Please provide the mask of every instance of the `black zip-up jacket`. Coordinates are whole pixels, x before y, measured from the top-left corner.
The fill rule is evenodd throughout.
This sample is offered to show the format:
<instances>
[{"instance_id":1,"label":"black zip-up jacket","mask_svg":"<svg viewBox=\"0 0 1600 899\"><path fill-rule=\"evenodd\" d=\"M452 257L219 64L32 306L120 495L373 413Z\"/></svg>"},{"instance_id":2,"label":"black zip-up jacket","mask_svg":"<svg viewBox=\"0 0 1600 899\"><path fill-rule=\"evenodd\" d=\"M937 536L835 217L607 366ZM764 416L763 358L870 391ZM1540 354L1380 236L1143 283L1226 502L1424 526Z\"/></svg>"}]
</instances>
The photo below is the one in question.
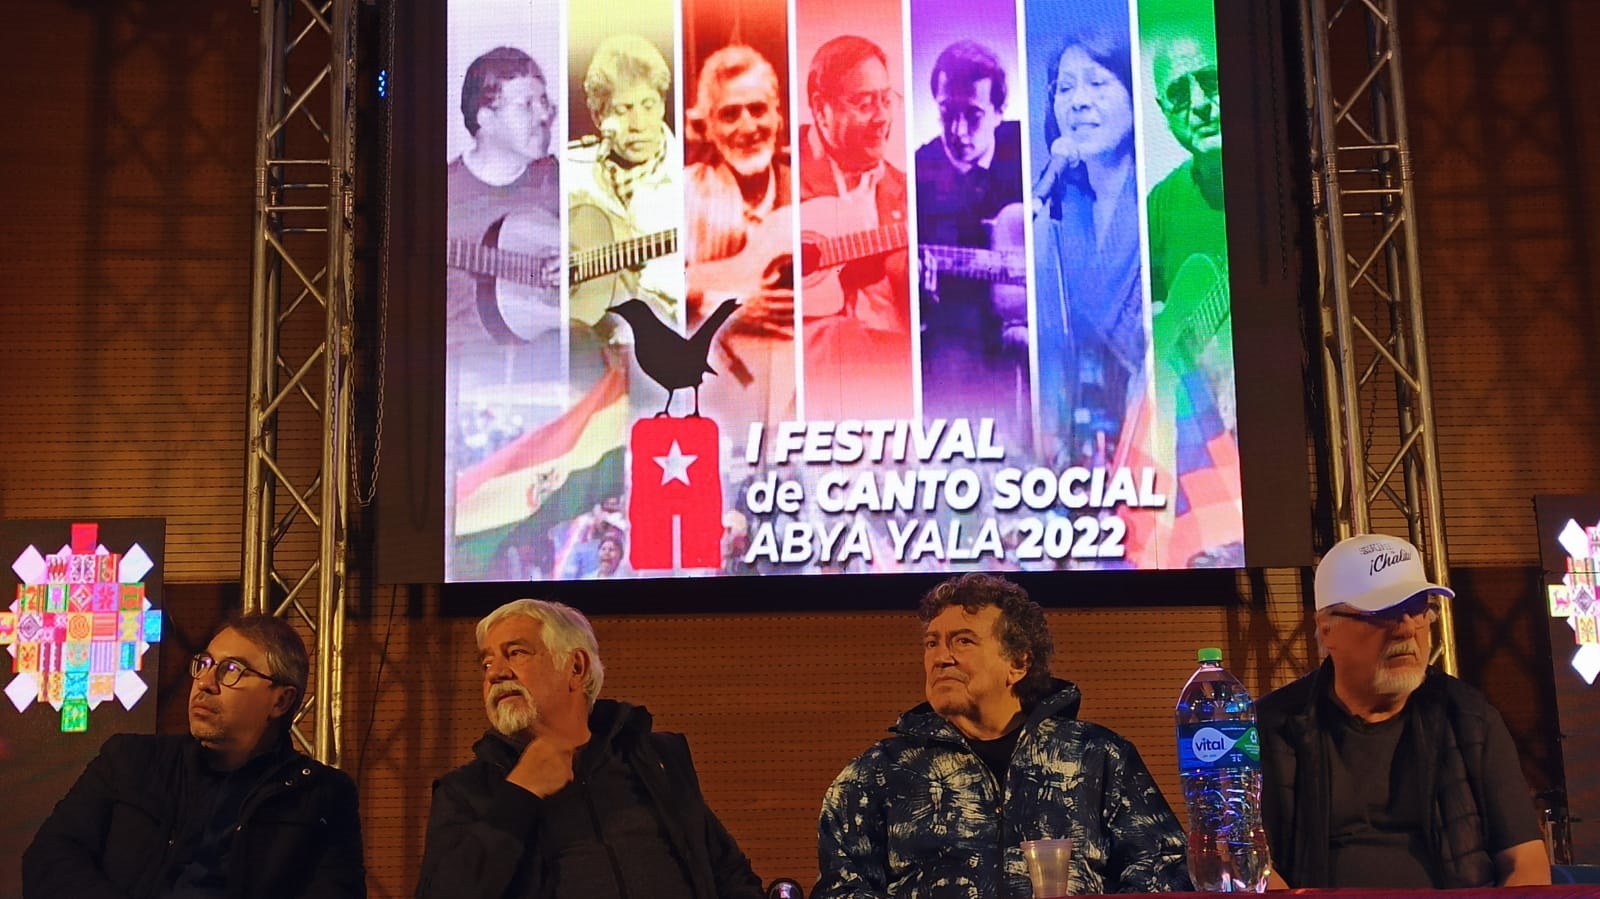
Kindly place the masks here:
<instances>
[{"instance_id":1,"label":"black zip-up jacket","mask_svg":"<svg viewBox=\"0 0 1600 899\"><path fill-rule=\"evenodd\" d=\"M551 846L541 840L545 801L505 780L522 753L516 744L491 730L473 746L475 760L435 781L421 874L416 895L420 899L541 899L553 895L554 858ZM651 731L651 715L644 708L609 700L598 700L589 718L591 740L605 747L633 773L651 799L653 809L697 899L762 899L761 884L734 840L704 801L685 738L681 734ZM626 847L619 847L618 863L626 863Z\"/></svg>"},{"instance_id":2,"label":"black zip-up jacket","mask_svg":"<svg viewBox=\"0 0 1600 899\"><path fill-rule=\"evenodd\" d=\"M1494 885L1497 876L1493 854L1509 846L1489 845L1489 815L1507 815L1501 829L1533 839L1539 837L1531 805L1497 812L1489 800L1488 779L1513 778L1522 793L1528 792L1513 749L1508 749L1510 769L1491 764L1490 743L1512 744L1502 717L1477 690L1432 668L1422 685L1410 695L1402 712L1414 733L1411 752L1396 755L1394 770L1403 771L1427 814L1426 842L1430 869L1437 888L1457 888ZM1261 699L1257 708L1263 770L1262 813L1276 871L1293 888L1332 886L1329 854L1330 764L1322 735L1333 726L1318 714L1318 699L1333 688L1331 659L1311 673Z\"/></svg>"},{"instance_id":3,"label":"black zip-up jacket","mask_svg":"<svg viewBox=\"0 0 1600 899\"><path fill-rule=\"evenodd\" d=\"M186 735L119 735L111 737L38 831L22 858L24 899L154 899L168 890L184 835L195 828L190 816L203 813L190 799L204 763L198 742ZM273 753L258 785L244 798L226 866L228 896L234 899L362 899L366 894L356 785L347 775L284 747Z\"/></svg>"}]
</instances>

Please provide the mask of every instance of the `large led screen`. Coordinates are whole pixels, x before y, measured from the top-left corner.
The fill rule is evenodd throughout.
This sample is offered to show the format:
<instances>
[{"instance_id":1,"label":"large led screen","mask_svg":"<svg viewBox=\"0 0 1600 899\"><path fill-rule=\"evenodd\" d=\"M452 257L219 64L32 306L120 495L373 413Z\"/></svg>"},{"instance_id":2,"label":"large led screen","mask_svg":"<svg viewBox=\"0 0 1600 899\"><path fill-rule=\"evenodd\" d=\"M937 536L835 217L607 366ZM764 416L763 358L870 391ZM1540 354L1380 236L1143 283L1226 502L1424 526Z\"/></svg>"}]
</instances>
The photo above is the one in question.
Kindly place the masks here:
<instances>
[{"instance_id":1,"label":"large led screen","mask_svg":"<svg viewBox=\"0 0 1600 899\"><path fill-rule=\"evenodd\" d=\"M447 18L446 192L445 573L447 581L530 581L687 574L920 572L1005 567L1026 569L1239 567L1245 563L1223 152L1226 129L1213 7L1174 0L962 0L645 0L620 6L586 0L451 0Z\"/></svg>"}]
</instances>

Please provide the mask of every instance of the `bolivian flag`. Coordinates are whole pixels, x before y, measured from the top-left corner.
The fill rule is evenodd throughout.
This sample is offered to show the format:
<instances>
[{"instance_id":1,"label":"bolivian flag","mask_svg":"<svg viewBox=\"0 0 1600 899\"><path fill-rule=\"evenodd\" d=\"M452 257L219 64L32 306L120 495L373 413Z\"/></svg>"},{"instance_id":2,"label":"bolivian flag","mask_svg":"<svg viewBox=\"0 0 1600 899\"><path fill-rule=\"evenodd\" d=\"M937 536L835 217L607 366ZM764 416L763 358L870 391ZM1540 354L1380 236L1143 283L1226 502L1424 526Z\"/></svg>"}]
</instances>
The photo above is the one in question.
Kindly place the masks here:
<instances>
[{"instance_id":1,"label":"bolivian flag","mask_svg":"<svg viewBox=\"0 0 1600 899\"><path fill-rule=\"evenodd\" d=\"M560 417L541 428L522 435L481 462L461 472L456 483L454 577L468 579L487 576L503 542L540 536L550 527L589 510L602 499L623 494L623 459L629 411L626 370L613 369L579 402Z\"/></svg>"}]
</instances>

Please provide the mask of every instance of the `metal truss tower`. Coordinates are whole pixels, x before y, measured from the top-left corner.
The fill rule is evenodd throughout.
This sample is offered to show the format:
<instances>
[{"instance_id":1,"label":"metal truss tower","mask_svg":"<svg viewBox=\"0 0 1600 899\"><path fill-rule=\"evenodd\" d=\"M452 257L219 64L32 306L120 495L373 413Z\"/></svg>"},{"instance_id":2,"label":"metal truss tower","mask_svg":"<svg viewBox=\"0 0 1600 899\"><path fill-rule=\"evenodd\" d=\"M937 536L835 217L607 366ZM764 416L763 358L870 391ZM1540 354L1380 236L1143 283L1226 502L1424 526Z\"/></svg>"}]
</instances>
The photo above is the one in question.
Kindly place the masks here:
<instances>
[{"instance_id":1,"label":"metal truss tower","mask_svg":"<svg viewBox=\"0 0 1600 899\"><path fill-rule=\"evenodd\" d=\"M1397 0L1304 0L1302 22L1319 278L1318 301L1327 431L1333 451L1330 466L1337 537L1404 526L1436 583L1446 584L1448 575L1437 444L1424 323L1411 153L1403 88ZM1452 610L1446 602L1441 619L1440 662L1447 672L1456 673Z\"/></svg>"},{"instance_id":2,"label":"metal truss tower","mask_svg":"<svg viewBox=\"0 0 1600 899\"><path fill-rule=\"evenodd\" d=\"M353 370L352 319L356 0L253 0L261 19L248 410L247 468L242 579L245 609L282 615L311 636L312 678L294 732L309 754L326 763L339 765Z\"/></svg>"}]
</instances>

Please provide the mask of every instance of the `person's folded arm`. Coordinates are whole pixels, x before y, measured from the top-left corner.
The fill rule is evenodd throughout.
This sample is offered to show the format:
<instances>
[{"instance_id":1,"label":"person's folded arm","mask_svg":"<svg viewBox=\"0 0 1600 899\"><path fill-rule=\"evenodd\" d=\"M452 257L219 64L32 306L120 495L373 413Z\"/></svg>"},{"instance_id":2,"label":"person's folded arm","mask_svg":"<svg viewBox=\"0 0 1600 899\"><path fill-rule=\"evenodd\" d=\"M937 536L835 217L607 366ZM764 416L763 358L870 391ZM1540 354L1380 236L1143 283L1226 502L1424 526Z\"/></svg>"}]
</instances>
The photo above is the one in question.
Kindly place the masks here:
<instances>
[{"instance_id":1,"label":"person's folded arm","mask_svg":"<svg viewBox=\"0 0 1600 899\"><path fill-rule=\"evenodd\" d=\"M818 827L819 880L811 894L812 899L887 899L887 829L881 801L883 781L864 757L851 763L834 781L825 796Z\"/></svg>"},{"instance_id":2,"label":"person's folded arm","mask_svg":"<svg viewBox=\"0 0 1600 899\"><path fill-rule=\"evenodd\" d=\"M1111 846L1107 866L1107 887L1116 891L1159 892L1187 891L1192 889L1187 863L1187 844L1184 831L1132 743L1118 737L1104 755L1106 792L1104 815Z\"/></svg>"}]
</instances>

